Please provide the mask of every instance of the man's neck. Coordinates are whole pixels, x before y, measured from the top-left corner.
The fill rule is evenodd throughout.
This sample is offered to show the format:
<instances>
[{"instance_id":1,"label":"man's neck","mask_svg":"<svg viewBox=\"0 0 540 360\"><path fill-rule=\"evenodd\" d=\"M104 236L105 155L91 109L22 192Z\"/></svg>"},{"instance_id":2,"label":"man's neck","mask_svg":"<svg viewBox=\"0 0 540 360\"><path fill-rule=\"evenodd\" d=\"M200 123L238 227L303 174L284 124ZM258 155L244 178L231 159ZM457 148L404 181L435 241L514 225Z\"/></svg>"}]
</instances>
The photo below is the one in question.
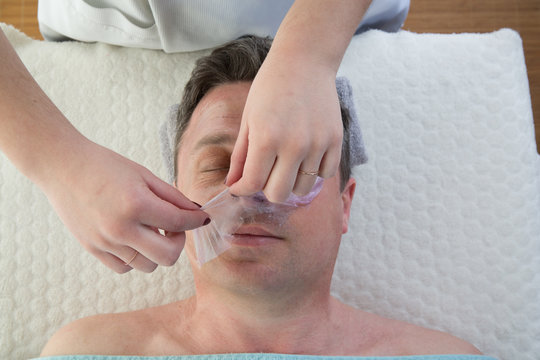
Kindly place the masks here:
<instances>
[{"instance_id":1,"label":"man's neck","mask_svg":"<svg viewBox=\"0 0 540 360\"><path fill-rule=\"evenodd\" d=\"M201 351L206 353L239 352L303 353L318 354L328 353L330 348L339 347L339 334L347 331L347 307L331 296L328 290L300 296L293 295L273 297L267 296L261 297L256 294L239 296L225 291L201 291L186 303L184 322L180 327L189 332L191 340L194 344L194 352Z\"/></svg>"}]
</instances>

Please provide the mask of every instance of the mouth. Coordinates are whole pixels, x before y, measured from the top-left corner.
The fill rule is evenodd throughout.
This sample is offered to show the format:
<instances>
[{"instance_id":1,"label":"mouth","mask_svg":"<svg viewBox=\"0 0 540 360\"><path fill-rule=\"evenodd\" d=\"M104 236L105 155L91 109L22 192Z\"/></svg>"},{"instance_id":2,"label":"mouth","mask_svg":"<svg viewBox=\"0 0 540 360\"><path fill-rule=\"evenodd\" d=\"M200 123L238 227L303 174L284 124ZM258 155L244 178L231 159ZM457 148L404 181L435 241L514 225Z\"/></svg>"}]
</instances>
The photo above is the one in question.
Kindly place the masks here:
<instances>
[{"instance_id":1,"label":"mouth","mask_svg":"<svg viewBox=\"0 0 540 360\"><path fill-rule=\"evenodd\" d=\"M248 226L242 226L229 238L229 242L233 245L240 246L254 247L274 244L284 240L283 238L259 226L250 225Z\"/></svg>"}]
</instances>

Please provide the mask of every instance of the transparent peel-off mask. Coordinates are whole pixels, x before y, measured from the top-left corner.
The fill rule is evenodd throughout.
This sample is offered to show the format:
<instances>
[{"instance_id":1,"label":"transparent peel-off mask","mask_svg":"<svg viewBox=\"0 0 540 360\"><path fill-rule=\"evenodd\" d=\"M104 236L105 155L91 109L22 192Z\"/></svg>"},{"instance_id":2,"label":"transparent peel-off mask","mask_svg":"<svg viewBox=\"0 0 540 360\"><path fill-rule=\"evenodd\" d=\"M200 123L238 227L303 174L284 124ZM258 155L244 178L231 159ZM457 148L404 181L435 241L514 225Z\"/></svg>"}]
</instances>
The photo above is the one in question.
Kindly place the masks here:
<instances>
[{"instance_id":1,"label":"transparent peel-off mask","mask_svg":"<svg viewBox=\"0 0 540 360\"><path fill-rule=\"evenodd\" d=\"M207 225L193 230L193 238L198 264L200 266L220 255L231 247L230 240L237 229L244 224L255 223L265 223L280 227L287 220L293 210L301 206L308 205L318 195L322 188L323 178L318 177L311 191L305 196L290 195L284 203L273 203L268 201L262 191L250 196L235 196L230 193L228 188L223 191L206 203L201 209L209 215L211 222Z\"/></svg>"}]
</instances>

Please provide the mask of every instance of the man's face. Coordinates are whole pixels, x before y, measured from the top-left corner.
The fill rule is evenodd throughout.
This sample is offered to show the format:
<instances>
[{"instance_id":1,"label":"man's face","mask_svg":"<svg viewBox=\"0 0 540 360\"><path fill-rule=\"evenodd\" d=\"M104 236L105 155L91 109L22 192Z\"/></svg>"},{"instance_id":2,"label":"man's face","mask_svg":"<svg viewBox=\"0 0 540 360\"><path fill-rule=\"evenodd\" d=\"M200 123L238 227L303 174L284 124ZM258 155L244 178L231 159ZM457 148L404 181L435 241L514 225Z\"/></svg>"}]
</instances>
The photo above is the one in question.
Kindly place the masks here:
<instances>
[{"instance_id":1,"label":"man's face","mask_svg":"<svg viewBox=\"0 0 540 360\"><path fill-rule=\"evenodd\" d=\"M260 223L255 216L251 223L240 226L232 240L232 248L200 269L194 267L196 283L209 282L215 285L245 291L269 290L273 291L299 289L305 286L329 285L342 233L347 231L349 212L355 184L352 178L342 193L339 188L339 175L326 179L320 193L310 204L291 211L285 221L276 224L267 218L260 217ZM230 158L240 127L243 110L251 83L247 81L222 85L212 89L205 95L196 108L184 134L178 154L177 164L179 169L176 183L179 190L193 201L203 204L225 189L224 181L229 169ZM196 256L191 235L188 231L186 246L188 256L193 263Z\"/></svg>"}]
</instances>

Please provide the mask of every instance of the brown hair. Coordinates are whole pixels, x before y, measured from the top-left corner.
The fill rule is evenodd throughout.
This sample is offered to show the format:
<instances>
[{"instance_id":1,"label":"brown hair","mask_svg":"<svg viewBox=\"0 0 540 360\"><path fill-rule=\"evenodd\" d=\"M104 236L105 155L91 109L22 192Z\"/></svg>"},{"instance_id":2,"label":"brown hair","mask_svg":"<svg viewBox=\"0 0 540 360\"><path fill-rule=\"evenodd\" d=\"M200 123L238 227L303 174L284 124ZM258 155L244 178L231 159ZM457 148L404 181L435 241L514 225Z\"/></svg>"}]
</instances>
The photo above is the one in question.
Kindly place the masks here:
<instances>
[{"instance_id":1,"label":"brown hair","mask_svg":"<svg viewBox=\"0 0 540 360\"><path fill-rule=\"evenodd\" d=\"M196 107L200 101L209 90L222 84L244 81L253 81L271 47L272 39L248 35L232 41L212 51L210 55L199 58L189 80L185 86L177 117L174 153L174 175L176 179L178 173L177 164L177 158L181 140ZM350 116L348 111L340 101L341 114L343 123L343 140L340 164L340 183L342 191L351 175L349 139L350 139L349 130Z\"/></svg>"}]
</instances>

